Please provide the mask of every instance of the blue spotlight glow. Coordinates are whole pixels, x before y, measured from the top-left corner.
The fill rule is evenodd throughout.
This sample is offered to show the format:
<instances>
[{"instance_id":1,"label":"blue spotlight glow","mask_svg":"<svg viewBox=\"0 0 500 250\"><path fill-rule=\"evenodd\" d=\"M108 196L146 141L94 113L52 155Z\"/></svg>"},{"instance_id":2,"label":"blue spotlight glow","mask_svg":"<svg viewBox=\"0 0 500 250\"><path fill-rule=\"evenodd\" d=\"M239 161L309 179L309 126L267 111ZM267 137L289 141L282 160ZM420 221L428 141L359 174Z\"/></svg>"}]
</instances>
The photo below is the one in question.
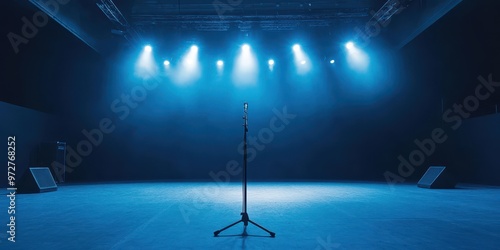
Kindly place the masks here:
<instances>
[{"instance_id":1,"label":"blue spotlight glow","mask_svg":"<svg viewBox=\"0 0 500 250\"><path fill-rule=\"evenodd\" d=\"M166 60L163 62L164 66L169 66L170 65L170 61Z\"/></svg>"},{"instance_id":2,"label":"blue spotlight glow","mask_svg":"<svg viewBox=\"0 0 500 250\"><path fill-rule=\"evenodd\" d=\"M216 62L217 68L217 73L220 75L222 75L224 68L224 64L223 60L219 60Z\"/></svg>"},{"instance_id":3,"label":"blue spotlight glow","mask_svg":"<svg viewBox=\"0 0 500 250\"><path fill-rule=\"evenodd\" d=\"M353 42L347 42L345 45L345 47L349 50L351 50L355 48L355 46Z\"/></svg>"},{"instance_id":4,"label":"blue spotlight glow","mask_svg":"<svg viewBox=\"0 0 500 250\"><path fill-rule=\"evenodd\" d=\"M297 71L298 74L304 74L308 73L311 69L311 64L307 62L310 62L308 55L304 52L300 45L297 44L292 47L293 49L294 61Z\"/></svg>"},{"instance_id":5,"label":"blue spotlight glow","mask_svg":"<svg viewBox=\"0 0 500 250\"><path fill-rule=\"evenodd\" d=\"M135 75L144 79L147 79L153 77L157 72L158 67L156 65L152 51L152 47L150 45L146 45L141 53L135 66Z\"/></svg>"},{"instance_id":6,"label":"blue spotlight glow","mask_svg":"<svg viewBox=\"0 0 500 250\"><path fill-rule=\"evenodd\" d=\"M242 48L243 52L249 52L250 50L250 46L248 44L244 44L243 46L242 44Z\"/></svg>"},{"instance_id":7,"label":"blue spotlight glow","mask_svg":"<svg viewBox=\"0 0 500 250\"><path fill-rule=\"evenodd\" d=\"M232 76L235 83L241 85L251 85L256 84L258 77L258 72L257 61L256 56L251 52L249 44L245 44L241 47L241 51L235 60L235 64Z\"/></svg>"},{"instance_id":8,"label":"blue spotlight glow","mask_svg":"<svg viewBox=\"0 0 500 250\"><path fill-rule=\"evenodd\" d=\"M194 70L198 65L198 47L193 45L190 50L183 58L182 62L182 66L187 70Z\"/></svg>"},{"instance_id":9,"label":"blue spotlight glow","mask_svg":"<svg viewBox=\"0 0 500 250\"><path fill-rule=\"evenodd\" d=\"M368 69L369 63L370 60L368 56L364 51L359 48L356 47L353 42L349 42L346 44L347 52L348 50L347 57L347 61L350 67L355 70L359 72L364 73Z\"/></svg>"},{"instance_id":10,"label":"blue spotlight glow","mask_svg":"<svg viewBox=\"0 0 500 250\"><path fill-rule=\"evenodd\" d=\"M268 62L270 72L271 70L272 72L275 64L275 61L273 59L269 59Z\"/></svg>"},{"instance_id":11,"label":"blue spotlight glow","mask_svg":"<svg viewBox=\"0 0 500 250\"><path fill-rule=\"evenodd\" d=\"M331 61L330 59L330 64L334 64L335 62L336 61L332 59Z\"/></svg>"},{"instance_id":12,"label":"blue spotlight glow","mask_svg":"<svg viewBox=\"0 0 500 250\"><path fill-rule=\"evenodd\" d=\"M195 45L193 45L182 58L180 65L177 65L175 72L173 76L173 81L178 84L184 84L191 83L199 79L201 75L201 71L198 58L198 47Z\"/></svg>"}]
</instances>

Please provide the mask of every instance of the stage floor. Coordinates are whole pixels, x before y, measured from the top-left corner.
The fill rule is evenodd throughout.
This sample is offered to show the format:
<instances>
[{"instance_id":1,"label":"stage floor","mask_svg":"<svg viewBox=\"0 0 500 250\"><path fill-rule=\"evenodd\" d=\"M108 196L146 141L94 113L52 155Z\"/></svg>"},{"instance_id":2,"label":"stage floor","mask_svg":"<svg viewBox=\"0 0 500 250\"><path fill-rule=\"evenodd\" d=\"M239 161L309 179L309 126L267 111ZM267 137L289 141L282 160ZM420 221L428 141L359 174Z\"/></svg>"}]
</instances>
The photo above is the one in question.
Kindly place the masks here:
<instances>
[{"instance_id":1,"label":"stage floor","mask_svg":"<svg viewBox=\"0 0 500 250\"><path fill-rule=\"evenodd\" d=\"M414 185L398 185L391 189L386 183L294 182L250 183L248 189L248 212L250 219L277 233L275 239L251 224L247 228L247 236L243 236L243 223L231 228L214 238L213 232L241 218L241 187L239 183L219 185L213 182L173 183L163 182L148 182L144 183L116 183L60 186L58 191L38 194L16 194L16 243L7 241L8 199L4 194L0 201L3 229L0 238L0 249L242 249L499 249L500 239L500 187L462 186L458 189L446 190L419 189Z\"/></svg>"}]
</instances>

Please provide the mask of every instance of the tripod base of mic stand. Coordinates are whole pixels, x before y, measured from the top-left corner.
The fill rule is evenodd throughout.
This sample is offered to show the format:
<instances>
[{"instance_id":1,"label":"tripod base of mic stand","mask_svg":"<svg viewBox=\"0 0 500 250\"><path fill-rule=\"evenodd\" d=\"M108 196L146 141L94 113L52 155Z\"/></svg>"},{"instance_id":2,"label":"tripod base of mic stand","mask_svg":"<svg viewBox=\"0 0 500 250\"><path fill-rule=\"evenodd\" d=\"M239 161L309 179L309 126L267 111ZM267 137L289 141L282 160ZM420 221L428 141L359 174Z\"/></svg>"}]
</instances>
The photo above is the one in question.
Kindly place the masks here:
<instances>
[{"instance_id":1,"label":"tripod base of mic stand","mask_svg":"<svg viewBox=\"0 0 500 250\"><path fill-rule=\"evenodd\" d=\"M275 233L270 231L249 219L249 217L247 213L241 213L242 217L242 219L227 226L221 229L214 232L214 235L215 237L219 235L219 233L241 222L243 222L245 227L248 225L248 221L249 222L270 234L271 237L275 237Z\"/></svg>"}]
</instances>

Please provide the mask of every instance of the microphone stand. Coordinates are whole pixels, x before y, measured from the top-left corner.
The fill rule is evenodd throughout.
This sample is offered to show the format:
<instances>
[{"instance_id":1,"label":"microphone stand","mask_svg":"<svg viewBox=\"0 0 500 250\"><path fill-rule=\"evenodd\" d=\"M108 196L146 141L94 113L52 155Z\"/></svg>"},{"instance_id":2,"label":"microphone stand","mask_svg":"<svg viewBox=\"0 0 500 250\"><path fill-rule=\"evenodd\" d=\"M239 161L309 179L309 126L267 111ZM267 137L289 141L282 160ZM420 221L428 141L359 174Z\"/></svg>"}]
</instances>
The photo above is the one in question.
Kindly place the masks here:
<instances>
[{"instance_id":1,"label":"microphone stand","mask_svg":"<svg viewBox=\"0 0 500 250\"><path fill-rule=\"evenodd\" d=\"M233 223L221 229L214 232L214 236L218 236L220 232L221 232L243 221L244 227L244 232L246 232L246 227L249 222L265 231L270 234L271 237L275 237L275 233L268 230L260 225L249 219L247 211L247 143L248 121L248 103L244 102L244 114L243 118L244 122L243 127L244 125L244 149L243 162L244 168L242 185L243 187L242 191L243 195L243 212L241 212L242 217L240 220Z\"/></svg>"}]
</instances>

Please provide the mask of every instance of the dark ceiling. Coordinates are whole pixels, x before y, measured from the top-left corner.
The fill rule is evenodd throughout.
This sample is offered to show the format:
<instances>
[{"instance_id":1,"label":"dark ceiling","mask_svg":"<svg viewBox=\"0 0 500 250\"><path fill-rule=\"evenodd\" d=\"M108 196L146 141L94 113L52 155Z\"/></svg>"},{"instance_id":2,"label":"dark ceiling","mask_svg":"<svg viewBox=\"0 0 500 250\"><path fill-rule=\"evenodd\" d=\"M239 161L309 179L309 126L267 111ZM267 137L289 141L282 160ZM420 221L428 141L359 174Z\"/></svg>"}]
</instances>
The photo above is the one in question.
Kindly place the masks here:
<instances>
[{"instance_id":1,"label":"dark ceiling","mask_svg":"<svg viewBox=\"0 0 500 250\"><path fill-rule=\"evenodd\" d=\"M393 47L402 47L459 3L462 0L359 0L355 1L345 0L292 0L288 1L276 0L133 0L61 0L58 8L44 5L45 0L29 0L37 7L50 15L63 26L95 50L102 53L124 46L139 44L146 39L163 40L175 32L185 34L200 33L243 32L313 32L321 35L333 33L359 35L358 29L364 32L379 27L384 29L383 36L387 37ZM398 25L392 24L390 28L385 27L392 22Z\"/></svg>"}]
</instances>

